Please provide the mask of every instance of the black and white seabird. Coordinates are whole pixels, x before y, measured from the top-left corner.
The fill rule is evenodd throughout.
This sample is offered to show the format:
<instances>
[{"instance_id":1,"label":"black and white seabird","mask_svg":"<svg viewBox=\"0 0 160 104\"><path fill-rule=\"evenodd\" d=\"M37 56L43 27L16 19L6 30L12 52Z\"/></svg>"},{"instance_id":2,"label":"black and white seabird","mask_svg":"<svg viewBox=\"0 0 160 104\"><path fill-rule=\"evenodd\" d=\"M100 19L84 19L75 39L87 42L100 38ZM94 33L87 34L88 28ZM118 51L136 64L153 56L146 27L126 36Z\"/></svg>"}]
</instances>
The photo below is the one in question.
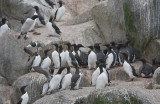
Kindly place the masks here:
<instances>
[{"instance_id":1,"label":"black and white seabird","mask_svg":"<svg viewBox=\"0 0 160 104\"><path fill-rule=\"evenodd\" d=\"M113 51L110 45L108 44L107 44L103 46L107 46L108 50L108 52L106 62L106 68L109 69L114 66L115 66L117 60L116 59L116 53L114 52Z\"/></svg>"},{"instance_id":2,"label":"black and white seabird","mask_svg":"<svg viewBox=\"0 0 160 104\"><path fill-rule=\"evenodd\" d=\"M28 44L28 45L24 47L24 51L28 54L29 54L29 58L28 62L30 60L30 56L34 56L37 55L37 51L36 53L33 52L29 49L33 47L37 49L38 52L38 48L40 47L43 48L45 46L44 43L40 42L36 41L38 42L32 42Z\"/></svg>"},{"instance_id":3,"label":"black and white seabird","mask_svg":"<svg viewBox=\"0 0 160 104\"><path fill-rule=\"evenodd\" d=\"M153 74L153 67L151 65L147 64L145 59L140 59L141 62L142 60L142 67L141 72L141 76L146 78L147 77L151 77Z\"/></svg>"},{"instance_id":4,"label":"black and white seabird","mask_svg":"<svg viewBox=\"0 0 160 104\"><path fill-rule=\"evenodd\" d=\"M76 70L75 74L72 76L71 81L71 90L74 90L77 89L75 90L79 89L79 85L82 77L82 73L79 72L78 64L76 63L74 63L73 66L75 66Z\"/></svg>"},{"instance_id":5,"label":"black and white seabird","mask_svg":"<svg viewBox=\"0 0 160 104\"><path fill-rule=\"evenodd\" d=\"M99 75L100 75L100 70L98 66L97 69L92 73L91 84L91 85L95 86L93 85L96 85L96 81Z\"/></svg>"},{"instance_id":6,"label":"black and white seabird","mask_svg":"<svg viewBox=\"0 0 160 104\"><path fill-rule=\"evenodd\" d=\"M93 50L93 46L89 46L87 47L91 49L90 50L88 56L88 68L91 69L93 68L94 70L96 67L97 57L94 51Z\"/></svg>"},{"instance_id":7,"label":"black and white seabird","mask_svg":"<svg viewBox=\"0 0 160 104\"><path fill-rule=\"evenodd\" d=\"M97 58L97 62L96 63L98 67L98 64L99 66L100 60L104 60L102 61L105 62L105 63L102 64L105 64L106 62L106 61L107 56L106 56L100 48L100 43L95 43L94 46L95 51Z\"/></svg>"},{"instance_id":8,"label":"black and white seabird","mask_svg":"<svg viewBox=\"0 0 160 104\"><path fill-rule=\"evenodd\" d=\"M68 46L68 49L65 51L66 55L66 60L69 67L70 65L70 67L74 65L71 63L77 63L78 64L76 59L74 55L72 54L71 49L71 43L68 42L64 44Z\"/></svg>"},{"instance_id":9,"label":"black and white seabird","mask_svg":"<svg viewBox=\"0 0 160 104\"><path fill-rule=\"evenodd\" d=\"M51 35L51 36L54 35L58 35L56 34L60 35L61 31L60 30L53 21L53 17L51 16L48 23L47 24L48 29L52 32Z\"/></svg>"},{"instance_id":10,"label":"black and white seabird","mask_svg":"<svg viewBox=\"0 0 160 104\"><path fill-rule=\"evenodd\" d=\"M52 93L50 92L57 89L59 89L60 84L62 77L63 77L61 73L62 73L62 72L65 68L66 67L61 67L55 75L53 75L52 79L50 81L49 86L48 93Z\"/></svg>"},{"instance_id":11,"label":"black and white seabird","mask_svg":"<svg viewBox=\"0 0 160 104\"><path fill-rule=\"evenodd\" d=\"M21 33L18 37L19 40L21 37L21 35L25 35L25 37L23 38L27 39L27 35L26 37L27 33L34 22L35 19L39 17L36 15L32 16L31 18L27 18L24 22L21 28Z\"/></svg>"},{"instance_id":12,"label":"black and white seabird","mask_svg":"<svg viewBox=\"0 0 160 104\"><path fill-rule=\"evenodd\" d=\"M101 89L105 88L108 83L109 85L110 79L109 81L109 76L108 71L104 68L106 67L104 63L106 62L102 59L100 59L99 62L99 67L98 65L99 69L99 74L96 80L96 89Z\"/></svg>"},{"instance_id":13,"label":"black and white seabird","mask_svg":"<svg viewBox=\"0 0 160 104\"><path fill-rule=\"evenodd\" d=\"M122 53L122 54L124 58L122 59L124 59L123 66L124 71L129 75L130 79L129 81L133 81L134 78L139 76L137 75L135 70L133 66L129 63L127 59L128 57L126 53Z\"/></svg>"},{"instance_id":14,"label":"black and white seabird","mask_svg":"<svg viewBox=\"0 0 160 104\"><path fill-rule=\"evenodd\" d=\"M65 7L63 5L62 1L57 2L59 3L59 8L56 10L54 20L59 21L65 13Z\"/></svg>"},{"instance_id":15,"label":"black and white seabird","mask_svg":"<svg viewBox=\"0 0 160 104\"><path fill-rule=\"evenodd\" d=\"M130 63L135 61L135 55L133 47L130 45L130 41L128 41L123 44L119 44L121 45L120 52L123 53L127 53L128 57L128 59L127 59Z\"/></svg>"},{"instance_id":16,"label":"black and white seabird","mask_svg":"<svg viewBox=\"0 0 160 104\"><path fill-rule=\"evenodd\" d=\"M39 53L39 52L37 47L37 53L36 51L35 56L33 60L32 61L30 71L34 71L33 67L38 66L40 66L41 61L41 57Z\"/></svg>"},{"instance_id":17,"label":"black and white seabird","mask_svg":"<svg viewBox=\"0 0 160 104\"><path fill-rule=\"evenodd\" d=\"M62 79L60 83L60 85L59 89L62 90L66 89L67 88L71 85L71 81L72 75L70 71L70 67L67 67L67 73Z\"/></svg>"},{"instance_id":18,"label":"black and white seabird","mask_svg":"<svg viewBox=\"0 0 160 104\"><path fill-rule=\"evenodd\" d=\"M47 49L43 52L45 53L45 57L42 62L40 67L43 69L47 70L48 72L49 70L49 68L51 64L51 60L49 56L49 53L48 52L52 49Z\"/></svg>"},{"instance_id":19,"label":"black and white seabird","mask_svg":"<svg viewBox=\"0 0 160 104\"><path fill-rule=\"evenodd\" d=\"M77 44L79 45L73 44L71 45L75 48L74 49L72 53L75 57L79 65L79 66L83 66L84 65L80 56L81 53L80 52L79 48L84 47L82 44Z\"/></svg>"},{"instance_id":20,"label":"black and white seabird","mask_svg":"<svg viewBox=\"0 0 160 104\"><path fill-rule=\"evenodd\" d=\"M28 104L29 99L29 95L28 94L25 90L25 88L28 86L22 86L21 89L22 96L21 97L17 104Z\"/></svg>"},{"instance_id":21,"label":"black and white seabird","mask_svg":"<svg viewBox=\"0 0 160 104\"><path fill-rule=\"evenodd\" d=\"M39 7L38 6L34 6L34 8L36 11L35 16L37 13L38 17L36 21L37 25L40 26L46 25L44 18L41 14L39 10Z\"/></svg>"},{"instance_id":22,"label":"black and white seabird","mask_svg":"<svg viewBox=\"0 0 160 104\"><path fill-rule=\"evenodd\" d=\"M46 83L43 84L43 88L42 91L41 96L43 96L47 93L49 86L49 81L48 80L44 82Z\"/></svg>"},{"instance_id":23,"label":"black and white seabird","mask_svg":"<svg viewBox=\"0 0 160 104\"><path fill-rule=\"evenodd\" d=\"M59 66L63 67L67 67L66 63L67 65L66 54L66 50L64 50L62 44L60 47L59 45L59 49L60 59L60 63L61 65Z\"/></svg>"},{"instance_id":24,"label":"black and white seabird","mask_svg":"<svg viewBox=\"0 0 160 104\"><path fill-rule=\"evenodd\" d=\"M75 45L77 44L72 44L72 45L74 48L73 52L72 52L74 56L76 53L80 56L81 54L79 48L84 47L82 44L79 44Z\"/></svg>"},{"instance_id":25,"label":"black and white seabird","mask_svg":"<svg viewBox=\"0 0 160 104\"><path fill-rule=\"evenodd\" d=\"M10 29L7 24L7 19L6 18L2 18L2 20L0 24L0 37L4 35L9 33L10 31Z\"/></svg>"},{"instance_id":26,"label":"black and white seabird","mask_svg":"<svg viewBox=\"0 0 160 104\"><path fill-rule=\"evenodd\" d=\"M60 66L60 56L58 52L58 44L56 43L52 44L55 46L54 49L54 51L52 53L52 59L54 64L54 68L58 68L59 70Z\"/></svg>"}]
</instances>

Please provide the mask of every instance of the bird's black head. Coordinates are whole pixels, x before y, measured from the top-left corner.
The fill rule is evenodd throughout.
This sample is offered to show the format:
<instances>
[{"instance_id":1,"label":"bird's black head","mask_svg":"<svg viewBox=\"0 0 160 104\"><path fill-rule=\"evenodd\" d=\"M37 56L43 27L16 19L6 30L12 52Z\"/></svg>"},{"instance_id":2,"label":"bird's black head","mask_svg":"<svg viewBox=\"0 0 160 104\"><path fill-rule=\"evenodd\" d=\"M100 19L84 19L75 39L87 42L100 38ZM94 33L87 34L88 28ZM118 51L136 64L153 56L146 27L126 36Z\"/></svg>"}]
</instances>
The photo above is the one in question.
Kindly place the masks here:
<instances>
[{"instance_id":1,"label":"bird's black head","mask_svg":"<svg viewBox=\"0 0 160 104\"><path fill-rule=\"evenodd\" d=\"M98 62L100 68L101 67L106 67L106 63L105 65L106 61L105 59L100 59L98 60L99 64Z\"/></svg>"},{"instance_id":2,"label":"bird's black head","mask_svg":"<svg viewBox=\"0 0 160 104\"><path fill-rule=\"evenodd\" d=\"M7 20L6 18L2 18L2 24L5 24Z\"/></svg>"},{"instance_id":3,"label":"bird's black head","mask_svg":"<svg viewBox=\"0 0 160 104\"><path fill-rule=\"evenodd\" d=\"M124 44L120 43L116 45L117 49L119 50L123 45Z\"/></svg>"},{"instance_id":4,"label":"bird's black head","mask_svg":"<svg viewBox=\"0 0 160 104\"><path fill-rule=\"evenodd\" d=\"M110 44L104 44L102 45L108 47L106 48L110 47Z\"/></svg>"},{"instance_id":5,"label":"bird's black head","mask_svg":"<svg viewBox=\"0 0 160 104\"><path fill-rule=\"evenodd\" d=\"M103 53L106 55L108 51L108 49L105 49L104 51L103 49Z\"/></svg>"},{"instance_id":6,"label":"bird's black head","mask_svg":"<svg viewBox=\"0 0 160 104\"><path fill-rule=\"evenodd\" d=\"M32 42L29 44L33 47L36 47L36 42Z\"/></svg>"},{"instance_id":7,"label":"bird's black head","mask_svg":"<svg viewBox=\"0 0 160 104\"><path fill-rule=\"evenodd\" d=\"M26 92L25 89L28 85L24 85L26 86L22 86L21 89L20 89L22 94L24 94Z\"/></svg>"},{"instance_id":8,"label":"bird's black head","mask_svg":"<svg viewBox=\"0 0 160 104\"><path fill-rule=\"evenodd\" d=\"M126 53L121 53L124 60L127 61L128 59L128 54Z\"/></svg>"},{"instance_id":9,"label":"bird's black head","mask_svg":"<svg viewBox=\"0 0 160 104\"><path fill-rule=\"evenodd\" d=\"M39 11L39 7L37 6L32 7L38 12Z\"/></svg>"},{"instance_id":10,"label":"bird's black head","mask_svg":"<svg viewBox=\"0 0 160 104\"><path fill-rule=\"evenodd\" d=\"M50 74L53 74L54 72L54 68L52 68L49 70Z\"/></svg>"},{"instance_id":11,"label":"bird's black head","mask_svg":"<svg viewBox=\"0 0 160 104\"><path fill-rule=\"evenodd\" d=\"M73 47L75 48L77 45L76 44L72 44Z\"/></svg>"},{"instance_id":12,"label":"bird's black head","mask_svg":"<svg viewBox=\"0 0 160 104\"><path fill-rule=\"evenodd\" d=\"M124 43L125 46L129 46L127 45L131 42L128 40Z\"/></svg>"},{"instance_id":13,"label":"bird's black head","mask_svg":"<svg viewBox=\"0 0 160 104\"><path fill-rule=\"evenodd\" d=\"M57 47L58 47L58 44L56 43L52 44Z\"/></svg>"},{"instance_id":14,"label":"bird's black head","mask_svg":"<svg viewBox=\"0 0 160 104\"><path fill-rule=\"evenodd\" d=\"M59 45L59 50L63 50L63 49L62 45Z\"/></svg>"},{"instance_id":15,"label":"bird's black head","mask_svg":"<svg viewBox=\"0 0 160 104\"><path fill-rule=\"evenodd\" d=\"M63 3L62 1L57 2L59 3L60 7L64 4Z\"/></svg>"},{"instance_id":16,"label":"bird's black head","mask_svg":"<svg viewBox=\"0 0 160 104\"><path fill-rule=\"evenodd\" d=\"M114 41L112 41L111 43L110 41L111 46L115 46L116 45Z\"/></svg>"},{"instance_id":17,"label":"bird's black head","mask_svg":"<svg viewBox=\"0 0 160 104\"><path fill-rule=\"evenodd\" d=\"M85 47L81 44L76 45L80 48L81 47Z\"/></svg>"},{"instance_id":18,"label":"bird's black head","mask_svg":"<svg viewBox=\"0 0 160 104\"><path fill-rule=\"evenodd\" d=\"M47 56L49 51L52 49L46 49L45 51L44 49L45 56Z\"/></svg>"},{"instance_id":19,"label":"bird's black head","mask_svg":"<svg viewBox=\"0 0 160 104\"><path fill-rule=\"evenodd\" d=\"M35 15L31 17L32 20L36 20L34 19L38 18L38 15Z\"/></svg>"},{"instance_id":20,"label":"bird's black head","mask_svg":"<svg viewBox=\"0 0 160 104\"><path fill-rule=\"evenodd\" d=\"M95 43L94 46L94 48L100 50L100 43Z\"/></svg>"},{"instance_id":21,"label":"bird's black head","mask_svg":"<svg viewBox=\"0 0 160 104\"><path fill-rule=\"evenodd\" d=\"M70 44L72 43L68 42L64 44L67 45L69 47L72 45Z\"/></svg>"},{"instance_id":22,"label":"bird's black head","mask_svg":"<svg viewBox=\"0 0 160 104\"><path fill-rule=\"evenodd\" d=\"M86 46L89 48L92 50L93 50L93 46Z\"/></svg>"},{"instance_id":23,"label":"bird's black head","mask_svg":"<svg viewBox=\"0 0 160 104\"><path fill-rule=\"evenodd\" d=\"M138 60L142 61L143 64L146 64L146 60L144 59L140 59Z\"/></svg>"}]
</instances>

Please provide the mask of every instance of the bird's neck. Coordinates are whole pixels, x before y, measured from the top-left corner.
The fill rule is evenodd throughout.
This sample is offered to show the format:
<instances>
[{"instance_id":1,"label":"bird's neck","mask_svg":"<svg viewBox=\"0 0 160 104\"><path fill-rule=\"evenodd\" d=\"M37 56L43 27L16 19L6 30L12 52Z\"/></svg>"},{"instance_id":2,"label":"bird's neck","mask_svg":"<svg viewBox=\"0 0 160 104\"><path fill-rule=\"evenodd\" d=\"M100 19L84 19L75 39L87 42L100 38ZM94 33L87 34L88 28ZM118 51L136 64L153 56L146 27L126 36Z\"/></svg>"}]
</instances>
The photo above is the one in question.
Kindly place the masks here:
<instances>
[{"instance_id":1,"label":"bird's neck","mask_svg":"<svg viewBox=\"0 0 160 104\"><path fill-rule=\"evenodd\" d=\"M55 46L55 50L58 51L58 46Z\"/></svg>"},{"instance_id":2,"label":"bird's neck","mask_svg":"<svg viewBox=\"0 0 160 104\"><path fill-rule=\"evenodd\" d=\"M100 73L104 72L103 71L103 67L101 66L99 66L100 70Z\"/></svg>"},{"instance_id":3,"label":"bird's neck","mask_svg":"<svg viewBox=\"0 0 160 104\"><path fill-rule=\"evenodd\" d=\"M70 72L70 67L68 67L67 70L67 74L71 73Z\"/></svg>"},{"instance_id":4,"label":"bird's neck","mask_svg":"<svg viewBox=\"0 0 160 104\"><path fill-rule=\"evenodd\" d=\"M76 68L76 72L74 73L79 74L79 69L77 65Z\"/></svg>"},{"instance_id":5,"label":"bird's neck","mask_svg":"<svg viewBox=\"0 0 160 104\"><path fill-rule=\"evenodd\" d=\"M62 7L63 6L61 2L59 5L59 7Z\"/></svg>"},{"instance_id":6,"label":"bird's neck","mask_svg":"<svg viewBox=\"0 0 160 104\"><path fill-rule=\"evenodd\" d=\"M68 51L70 52L71 51L71 47L69 45L68 47Z\"/></svg>"}]
</instances>

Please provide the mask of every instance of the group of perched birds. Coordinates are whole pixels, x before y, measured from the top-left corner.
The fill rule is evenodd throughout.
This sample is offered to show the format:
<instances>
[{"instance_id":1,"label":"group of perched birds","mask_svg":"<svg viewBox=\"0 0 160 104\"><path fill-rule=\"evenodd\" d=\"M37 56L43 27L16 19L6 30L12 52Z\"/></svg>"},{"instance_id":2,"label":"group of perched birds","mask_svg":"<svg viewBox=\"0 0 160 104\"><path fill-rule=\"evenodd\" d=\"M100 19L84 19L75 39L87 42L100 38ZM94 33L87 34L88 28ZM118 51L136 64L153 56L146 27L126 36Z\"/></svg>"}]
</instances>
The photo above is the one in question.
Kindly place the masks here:
<instances>
[{"instance_id":1,"label":"group of perched birds","mask_svg":"<svg viewBox=\"0 0 160 104\"><path fill-rule=\"evenodd\" d=\"M111 68L122 64L124 71L128 74L130 82L136 77L138 77L134 68L130 63L135 62L135 55L133 47L130 44L130 40L123 43L119 43L111 42L108 44L96 43L89 46L85 46L81 44L71 44L70 42L66 42L62 44L54 43L50 43L55 47L43 50L44 56L41 56L40 52L40 48L46 47L42 42L35 41L37 42L32 42L28 44L28 45L24 47L24 51L30 56L34 56L29 70L38 72L45 75L47 79L43 86L42 93L41 95L43 96L48 93L49 95L52 91L57 90L64 90L68 88L72 90L79 89L79 86L83 73L80 72L79 68L87 65L89 69L95 71L92 73L91 84L97 89L102 89L111 83L110 82L108 70L111 70ZM41 13L38 6L33 7L36 11L32 17L26 19L21 21L22 25L20 34L18 37L19 40L23 35L25 40L27 38L27 32L34 30L35 26L47 26L52 33L52 37L54 35L60 35L61 33L60 29L56 25L53 21L59 21L65 13L65 8L62 1L58 1L59 7L55 13L55 15L50 17L47 23ZM158 68L159 64L154 58L152 61L152 65L147 64L145 59L139 59L143 64L141 70L141 77L147 77L152 76L153 72ZM8 22L6 18L2 18L0 22L0 36L10 33L10 28L7 26ZM28 86L22 86L21 90L22 94L20 101L16 104L27 104L29 98L28 93L24 89ZM87 55L86 59L82 59L80 48L89 48L90 50ZM49 4L53 9L55 4L49 0L45 0ZM71 72L71 67L75 67L75 72L73 75ZM29 48L35 48L37 52L32 52ZM58 69L56 74L54 69ZM65 50L64 46L68 47Z\"/></svg>"},{"instance_id":2,"label":"group of perched birds","mask_svg":"<svg viewBox=\"0 0 160 104\"><path fill-rule=\"evenodd\" d=\"M92 70L96 70L92 73L91 84L91 85L95 86L96 89L102 89L106 87L106 85L109 85L110 83L109 75L108 70L110 70L115 66L122 65L124 70L128 75L130 79L128 80L133 81L134 78L138 76L134 68L130 63L134 62L135 60L135 54L132 46L131 46L129 41L128 41L124 43L120 43L116 44L115 42L111 42L110 44L106 44L96 43L94 45L88 46L84 46L81 44L72 44L68 42L61 44L55 43L51 43L54 47L53 49L49 48L44 50L45 57L40 56L39 47L43 48L44 44L40 42L32 42L26 46L25 45L24 51L30 55L34 56L30 69L31 71L35 71L41 73L45 75L47 79L43 86L42 95L43 96L48 93L49 95L52 91L59 90L64 90L68 88L72 90L77 89L79 89L79 85L83 74L79 71L79 67L83 67L83 63L87 63L88 64L88 68ZM158 64L155 59L152 60L153 62L152 66L146 63L145 59L137 59L143 63L141 70L141 76L144 77L148 77L152 74L153 74L156 68L158 68ZM90 50L88 53L87 58L87 62L83 62L82 60L80 48L89 48ZM70 68L72 67L76 68L75 69L75 73L73 74L72 75ZM30 50L31 47L36 49L37 50L35 53ZM59 70L55 73L54 74L54 69L58 69ZM67 46L67 49L64 48L64 45ZM62 74L63 70L64 72L65 74L66 75ZM64 71L65 69L68 71ZM104 48L103 50L101 49Z\"/></svg>"},{"instance_id":3,"label":"group of perched birds","mask_svg":"<svg viewBox=\"0 0 160 104\"><path fill-rule=\"evenodd\" d=\"M30 31L34 30L34 28L37 24L38 28L40 26L47 26L48 30L49 29L51 33L52 34L48 36L60 35L61 32L57 25L53 22L55 21L59 21L61 19L65 12L65 6L64 8L63 3L64 2L60 1L58 2L59 6L54 15L54 16L51 15L48 22L46 24L45 19L42 15L42 12L41 14L38 6L36 6L32 7L36 10L35 11L34 15L30 18L26 18L26 19L21 21L22 25L21 29L21 33L18 38L19 39L22 37L20 36L24 36L24 39L27 39L27 33ZM55 6L55 4L48 0L45 0L52 8L54 4Z\"/></svg>"}]
</instances>

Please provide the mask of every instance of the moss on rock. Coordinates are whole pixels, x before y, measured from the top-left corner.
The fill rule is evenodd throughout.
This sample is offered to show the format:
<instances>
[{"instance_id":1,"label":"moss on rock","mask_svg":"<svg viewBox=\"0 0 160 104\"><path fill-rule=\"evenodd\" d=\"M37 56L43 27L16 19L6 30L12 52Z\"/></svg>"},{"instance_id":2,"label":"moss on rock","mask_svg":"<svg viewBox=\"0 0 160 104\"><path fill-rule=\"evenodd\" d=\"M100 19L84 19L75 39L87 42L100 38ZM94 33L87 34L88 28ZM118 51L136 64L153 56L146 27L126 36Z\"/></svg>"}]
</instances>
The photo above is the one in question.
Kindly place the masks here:
<instances>
[{"instance_id":1,"label":"moss on rock","mask_svg":"<svg viewBox=\"0 0 160 104\"><path fill-rule=\"evenodd\" d=\"M97 94L98 93L94 92L91 94L86 98L80 98L73 104L142 104L142 101L137 97L133 94L117 94L110 92L105 94L101 93Z\"/></svg>"}]
</instances>

